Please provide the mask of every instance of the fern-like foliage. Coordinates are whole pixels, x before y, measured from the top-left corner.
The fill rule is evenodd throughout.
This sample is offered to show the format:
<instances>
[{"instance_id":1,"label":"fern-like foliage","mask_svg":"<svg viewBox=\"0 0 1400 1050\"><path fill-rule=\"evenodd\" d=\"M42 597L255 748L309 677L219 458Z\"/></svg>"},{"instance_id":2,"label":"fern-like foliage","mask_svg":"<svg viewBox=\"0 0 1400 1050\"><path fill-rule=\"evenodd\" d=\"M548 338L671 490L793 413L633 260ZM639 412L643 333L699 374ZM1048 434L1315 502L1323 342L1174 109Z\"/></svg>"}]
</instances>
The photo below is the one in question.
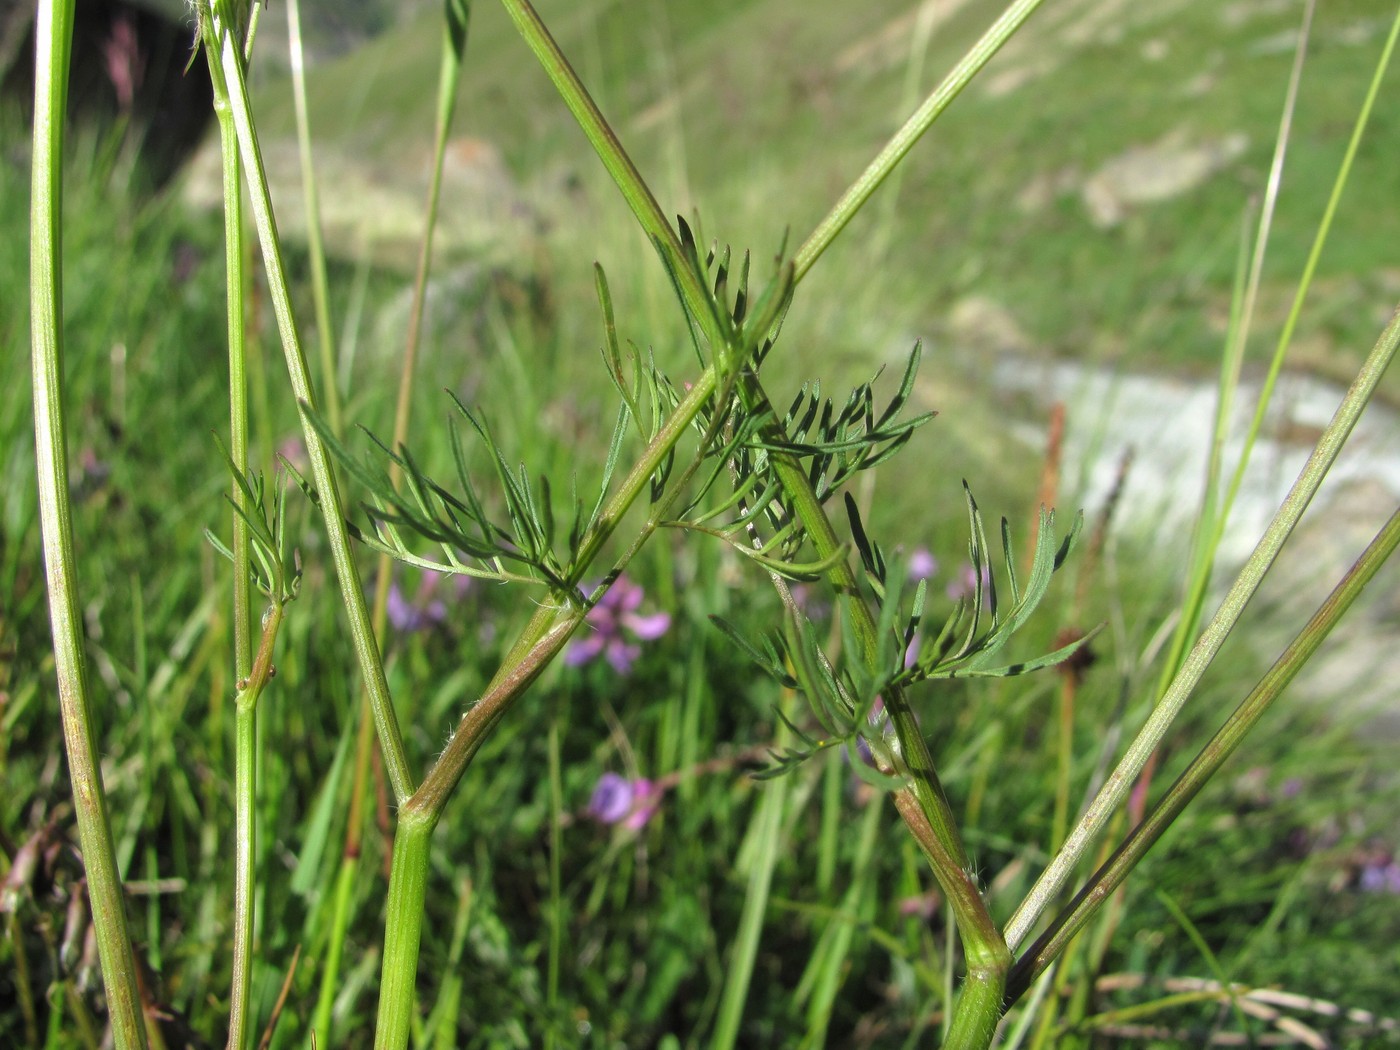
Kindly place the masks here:
<instances>
[{"instance_id":1,"label":"fern-like foliage","mask_svg":"<svg viewBox=\"0 0 1400 1050\"><path fill-rule=\"evenodd\" d=\"M935 635L925 636L916 659L893 678L900 684L965 677L1010 677L1049 667L1068 659L1090 642L1097 629L1064 646L1036 656L1007 661L1003 652L1016 633L1026 624L1046 594L1054 573L1063 565L1083 528L1083 514L1077 514L1067 534L1057 544L1054 532L1055 512L1042 506L1038 517L1036 542L1031 571L1023 586L1017 577L1008 521L1003 517L1000 524L1003 575L1009 599L1003 606L990 558L982 516L969 488L964 484L970 526L969 557L973 576L972 593L962 596ZM922 580L915 592L910 615L905 619L903 633L906 649L920 633L925 614L927 583Z\"/></svg>"},{"instance_id":2,"label":"fern-like foliage","mask_svg":"<svg viewBox=\"0 0 1400 1050\"><path fill-rule=\"evenodd\" d=\"M784 456L799 464L822 502L862 471L875 467L897 452L934 413L926 412L903 420L899 416L909 402L922 352L917 344L911 353L898 389L877 416L873 386L879 375L853 389L840 410L831 400L822 398L819 384L804 386L781 419L766 403L744 405L738 395L726 406L730 416L723 442L714 446L711 472L680 519L668 524L709 533L733 545L736 550L789 580L807 581L820 577L843 552L821 560L803 555L807 537L775 468L775 456ZM701 505L718 480L728 475L733 487L727 496L707 507Z\"/></svg>"},{"instance_id":3,"label":"fern-like foliage","mask_svg":"<svg viewBox=\"0 0 1400 1050\"><path fill-rule=\"evenodd\" d=\"M625 408L620 412L609 445L601 491L590 512L575 498L563 554L555 550L559 529L550 482L546 477L533 478L524 465L510 466L484 418L453 396L454 407L491 458L505 515L504 520L493 519L469 469L461 426L448 428L457 484L456 493L428 475L405 446L395 450L365 429L375 449L358 459L318 416L304 408L332 455L369 495L362 505L371 522L371 532L349 523L355 537L368 546L410 564L440 572L507 581L541 582L558 591L570 592L576 587L570 555L599 515L621 448L630 414ZM439 549L436 557L419 554L409 544L410 535L430 542ZM402 491L393 485L387 464L394 464L402 473Z\"/></svg>"},{"instance_id":4,"label":"fern-like foliage","mask_svg":"<svg viewBox=\"0 0 1400 1050\"><path fill-rule=\"evenodd\" d=\"M370 520L370 529L348 523L356 539L401 561L435 571L494 579L543 583L553 591L581 598L579 583L589 566L577 563L581 549L616 522L601 522L629 431L634 429L644 444L655 443L683 394L635 345L620 342L606 273L595 267L595 284L603 318L605 367L622 400L608 445L601 484L590 506L574 495L567 523L556 519L555 496L549 479L508 463L485 418L453 396L454 407L464 425L449 430L456 477L451 487L428 476L407 447L393 448L367 430L373 449L357 457L313 411L302 407L331 454L368 494L362 505ZM693 463L677 474L677 447L671 442L648 477L651 503L668 502L709 463L725 464L735 443L754 441L754 419L726 434L725 423L734 406L732 375L712 396L693 424L702 436ZM468 466L464 430L486 451L495 475L496 505L505 513L493 515ZM743 347L747 296L747 261L734 308L725 307L726 333ZM721 260L714 286L716 303L727 302L727 260ZM761 302L784 302L791 290L777 278ZM702 494L724 473L722 469L703 477ZM436 546L434 554L420 553L417 540ZM775 325L773 308L757 324ZM395 485L390 471L397 468L403 484ZM314 500L314 489L296 475Z\"/></svg>"},{"instance_id":5,"label":"fern-like foliage","mask_svg":"<svg viewBox=\"0 0 1400 1050\"><path fill-rule=\"evenodd\" d=\"M861 471L873 468L899 451L918 428L934 418L934 412L926 412L904 420L898 418L910 399L921 358L921 344L914 345L898 388L877 419L873 386L879 375L852 390L839 412L831 400L823 400L819 383L803 385L781 422L785 440L758 443L756 448L790 453L804 460L811 486L823 503Z\"/></svg>"},{"instance_id":6,"label":"fern-like foliage","mask_svg":"<svg viewBox=\"0 0 1400 1050\"><path fill-rule=\"evenodd\" d=\"M1068 533L1056 543L1053 512L1042 508L1031 572L1023 585L1016 574L1008 523L1001 521L1003 591L999 590L989 554L982 514L965 484L970 531L969 554L975 580L970 593L960 598L934 635L923 630L928 604L927 581L920 581L906 606L903 567L890 561L869 537L853 500L846 496L846 508L863 575L878 605L877 641L872 658L863 660L848 617L842 619L841 658L829 659L811 622L795 605L790 605L782 632L748 638L729 622L713 617L720 630L762 671L785 688L800 691L807 701L811 721L801 726L780 713L796 742L772 755L773 763L758 776L781 776L822 751L844 745L852 755L852 770L868 781L885 788L900 782L888 772L900 769L897 740L880 714L880 695L889 688L940 679L1016 676L1064 661L1088 643L1096 631L1051 652L1009 661L1003 652L1044 598L1053 574L1063 565L1082 527L1080 515Z\"/></svg>"},{"instance_id":7,"label":"fern-like foliage","mask_svg":"<svg viewBox=\"0 0 1400 1050\"><path fill-rule=\"evenodd\" d=\"M235 485L244 498L242 506L224 494L237 515L248 527L252 579L255 586L271 602L284 605L298 595L301 578L300 554L286 545L286 496L285 485L274 482L270 491L263 474L259 472L245 472L238 469L223 443L215 438ZM218 552L236 564L232 551L211 531L205 529L206 538Z\"/></svg>"}]
</instances>

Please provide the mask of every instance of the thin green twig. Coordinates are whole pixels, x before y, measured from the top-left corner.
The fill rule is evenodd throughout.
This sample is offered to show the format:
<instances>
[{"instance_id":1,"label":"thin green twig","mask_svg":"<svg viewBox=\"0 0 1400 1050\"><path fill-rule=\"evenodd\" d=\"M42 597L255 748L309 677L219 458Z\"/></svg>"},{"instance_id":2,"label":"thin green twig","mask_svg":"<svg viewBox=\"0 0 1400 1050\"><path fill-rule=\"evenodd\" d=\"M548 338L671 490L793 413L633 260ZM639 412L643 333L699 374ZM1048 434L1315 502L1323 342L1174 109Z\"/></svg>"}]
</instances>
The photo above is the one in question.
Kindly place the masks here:
<instances>
[{"instance_id":1,"label":"thin green twig","mask_svg":"<svg viewBox=\"0 0 1400 1050\"><path fill-rule=\"evenodd\" d=\"M201 27L210 63L218 65L228 89L233 117L274 309L294 397L308 410L314 412L318 406L292 310L284 263L245 81L245 60L235 32L213 12L205 0L201 7ZM344 505L325 445L303 411L303 435L360 670L369 694L386 773L396 801L402 802L413 793L414 784L357 567L349 541Z\"/></svg>"},{"instance_id":2,"label":"thin green twig","mask_svg":"<svg viewBox=\"0 0 1400 1050\"><path fill-rule=\"evenodd\" d=\"M799 282L845 227L901 162L917 142L975 76L1041 4L1042 0L1015 0L963 57L860 175L808 237L794 256L795 281Z\"/></svg>"},{"instance_id":3,"label":"thin green twig","mask_svg":"<svg viewBox=\"0 0 1400 1050\"><path fill-rule=\"evenodd\" d=\"M1400 346L1400 312L1396 313L1378 340L1271 523L1165 693L1115 769L1068 838L1006 926L1006 939L1013 949L1021 943L1057 895L1110 817L1122 804L1137 777L1232 630L1315 493Z\"/></svg>"},{"instance_id":4,"label":"thin green twig","mask_svg":"<svg viewBox=\"0 0 1400 1050\"><path fill-rule=\"evenodd\" d=\"M1318 648L1379 569L1400 544L1400 510L1396 511L1324 602L1228 720L1141 823L1032 946L1016 961L1007 985L1007 1000L1012 1003L1052 962L1118 886L1236 748Z\"/></svg>"},{"instance_id":5,"label":"thin green twig","mask_svg":"<svg viewBox=\"0 0 1400 1050\"><path fill-rule=\"evenodd\" d=\"M63 375L62 229L63 136L74 13L74 0L40 0L35 21L35 107L33 130L30 241L30 272L33 394L38 497L58 693L70 782L113 1038L119 1050L144 1050L147 1042L134 958L128 933L122 882L117 868L98 753L97 730L91 711L70 509Z\"/></svg>"}]
</instances>

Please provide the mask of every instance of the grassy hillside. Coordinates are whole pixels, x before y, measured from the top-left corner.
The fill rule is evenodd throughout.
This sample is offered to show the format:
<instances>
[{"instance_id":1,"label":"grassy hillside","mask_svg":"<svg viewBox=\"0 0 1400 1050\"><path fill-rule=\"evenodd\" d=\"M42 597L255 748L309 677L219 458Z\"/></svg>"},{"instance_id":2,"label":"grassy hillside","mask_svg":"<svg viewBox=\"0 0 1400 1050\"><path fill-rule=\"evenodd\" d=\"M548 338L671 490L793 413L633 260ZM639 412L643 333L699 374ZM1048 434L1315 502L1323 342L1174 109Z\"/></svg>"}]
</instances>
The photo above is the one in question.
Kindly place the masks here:
<instances>
[{"instance_id":1,"label":"grassy hillside","mask_svg":"<svg viewBox=\"0 0 1400 1050\"><path fill-rule=\"evenodd\" d=\"M722 615L759 637L784 616L765 579L721 545L668 528L627 569L650 627L622 663L572 653L552 666L483 747L434 838L419 984L424 1046L708 1048L730 1018L737 1046L921 1046L935 1043L961 972L947 914L918 848L836 748L774 783L748 776L781 742L792 692L764 679L709 619ZM934 556L928 607L942 616L974 580L960 480L969 477L992 527L1004 513L1021 545L1046 457L1020 441L981 355L1010 349L1203 371L1218 348L1244 205L1262 186L1287 73L1297 4L1051 0L805 281L776 351L774 384L819 375L829 396L926 338L919 402L943 410L869 485L852 485L883 548ZM129 910L155 1002L195 1047L225 1045L230 980L235 704L229 571L203 534L229 532L225 467L210 432L227 427L219 219L133 193L107 140L79 137L69 165L65 316L78 568L119 866L138 885ZM1040 1003L1027 1048L1206 1044L1218 1035L1267 1042L1286 1025L1182 998L1183 981L1243 982L1391 1016L1400 1014L1400 867L1392 745L1357 732L1340 705L1282 704L1148 861ZM788 228L796 244L997 8L974 0L713 0L540 3L669 210L699 215L706 236L756 250L760 274ZM458 128L464 157L500 158L528 215L515 256L442 257L438 300L470 300L425 345L411 446L426 469L451 473L442 386L486 413L511 468L550 475L555 502L594 494L617 401L595 355L601 339L591 261L607 264L622 335L644 345L679 385L696 374L663 274L543 76L496 4L478 2ZM274 1048L307 1045L323 982L329 1018L317 1045L369 1046L381 980L386 864L396 812L373 767L355 787L359 681L317 510L292 486L287 527L305 578L278 640L277 679L260 706L254 1013L265 1021L300 949ZM919 714L996 920L1005 921L1081 802L1150 711L1181 584L1171 552L1125 534L1103 545L1087 538L1018 643L1027 654L1059 646L1061 631L1104 622L1092 662L1070 674L921 684ZM66 903L82 895L69 821L39 538L27 385L8 384L0 400L0 784L8 936L0 940L0 1044L98 1047L101 1021L89 964L68 959ZM312 121L323 147L322 194L383 219L402 199L358 197L351 187L398 176L411 217L428 148L439 42L426 16L312 72ZM424 769L494 672L541 594L478 581L463 589L399 565L396 612L381 640L412 766ZM1329 0L1317 22L1255 353L1266 352L1381 43L1382 5ZM1397 290L1394 114L1382 105L1342 212L1301 344L1316 366L1340 370L1362 353ZM347 417L388 435L401 340L402 259L358 259L353 248L332 263L332 316L344 363ZM1154 788L1165 786L1261 673L1257 619L1240 631L1163 749ZM253 460L301 453L263 288L250 306ZM0 288L22 287L27 263L22 131L0 122ZM266 71L257 84L269 147L292 135L287 83ZM653 811L600 814L599 786L621 778L661 800ZM21 363L29 337L19 310L0 310L0 352ZM1303 1015L1339 1047L1377 1046L1324 1011ZM312 336L304 251L289 253L300 324ZM31 842L49 849L42 874L25 884L9 865ZM824 591L811 589L809 614L838 639ZM1177 188L1154 203L1130 199L1151 186ZM465 456L491 476L478 443Z\"/></svg>"},{"instance_id":2,"label":"grassy hillside","mask_svg":"<svg viewBox=\"0 0 1400 1050\"><path fill-rule=\"evenodd\" d=\"M1218 350L1242 214L1264 186L1302 5L1188 0L1139 5L1110 0L1062 0L1048 4L919 146L897 184L886 189L803 290L813 302L832 303L817 327L859 338L870 311L917 334L935 334L957 301L973 293L1010 306L1033 343L1054 352L1183 364L1208 362ZM785 0L733 0L704 4L620 0L582 5L544 2L540 6L668 209L701 215L708 235L770 255L787 229L800 240L927 89L998 12L1000 4L961 0L790 3ZM562 246L571 235L601 246L626 219L540 70L496 5L476 4L459 128L499 146L514 173L553 220ZM1371 0L1320 4L1312 36L1264 294L1260 353L1285 310L1388 25L1387 5ZM1318 300L1298 344L1306 364L1340 374L1367 348L1400 288L1394 245L1400 225L1391 159L1400 145L1400 117L1381 101L1322 264ZM420 155L430 127L437 45L432 17L405 26L312 75L312 114L318 135L374 159ZM1218 170L1161 201L1126 206L1114 225L1095 224L1083 193L1085 183L1113 160L1154 145L1147 172L1217 153ZM270 82L262 93L271 134L291 126L285 90ZM564 198L558 191L570 179L581 179L587 193ZM851 278L881 269L878 292Z\"/></svg>"}]
</instances>

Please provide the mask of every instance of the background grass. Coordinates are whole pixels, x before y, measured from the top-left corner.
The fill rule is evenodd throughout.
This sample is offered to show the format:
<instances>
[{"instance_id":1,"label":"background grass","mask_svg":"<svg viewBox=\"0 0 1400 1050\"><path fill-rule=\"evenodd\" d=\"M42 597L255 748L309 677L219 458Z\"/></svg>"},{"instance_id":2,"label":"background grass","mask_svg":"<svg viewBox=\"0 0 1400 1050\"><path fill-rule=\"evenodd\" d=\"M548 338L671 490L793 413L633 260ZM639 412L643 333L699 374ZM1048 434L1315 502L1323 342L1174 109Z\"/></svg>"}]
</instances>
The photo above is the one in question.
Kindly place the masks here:
<instances>
[{"instance_id":1,"label":"background grass","mask_svg":"<svg viewBox=\"0 0 1400 1050\"><path fill-rule=\"evenodd\" d=\"M759 625L777 609L758 579L712 546L665 535L635 571L656 607L675 611L674 626L623 679L599 664L553 671L484 748L435 839L421 987L425 1015L452 973L466 981L444 1046L537 1046L551 1033L565 1046L706 1045L759 846L753 748L773 741L776 695L706 621L713 613ZM975 88L918 153L901 186L898 222L878 205L812 274L784 339L788 383L815 370L837 387L941 328L937 318L969 291L1008 302L1042 349L1197 367L1220 343L1210 321L1225 300L1240 202L1264 170L1288 52L1259 47L1294 17L1269 7L1233 29L1211 4L1176 4L1123 15L1123 35L1070 49L1064 39L1084 5L1034 24L1019 61L1064 53L1052 72L1002 97ZM118 847L127 877L157 891L132 897L133 925L159 997L209 1046L223 1041L232 721L227 575L201 534L225 529L224 478L210 431L224 429L222 286L217 219L133 193L108 141L94 133L77 140L67 226L68 379L86 617ZM1358 889L1366 849L1395 847L1396 782L1383 742L1358 737L1318 707L1281 711L1132 882L1111 946L1070 973L1069 1020L1149 992L1089 994L1097 976L1127 971L1155 981L1215 972L1168 906L1182 908L1228 977L1400 1014L1400 897ZM908 36L843 71L839 58L908 10L901 4L825 5L798 18L786 4L733 2L702 5L631 3L560 9L558 31L676 208L724 218L717 235L771 255L786 225L804 232L894 123L907 90ZM493 284L475 314L476 350L439 346L423 370L415 444L428 462L445 460L443 385L485 405L511 454L554 476L597 479L610 395L594 354L602 336L586 288L595 253L610 267L622 328L683 379L688 363L661 281L527 57L494 7L477 5L463 132L496 141L538 205L571 174L582 190L550 217L547 309ZM796 773L781 814L774 878L740 1044L901 1046L936 1030L946 969L945 921L914 848L833 753ZM342 760L358 694L315 519L293 500L307 583L284 632L277 682L265 700L258 995L266 1013L296 944L305 953L276 1045L300 1045L313 1000L349 783ZM1001 920L1028 885L1049 844L1058 678L947 686L920 697L923 720ZM17 381L0 390L3 576L0 843L8 860L48 820L67 826L33 501L27 390ZM1008 514L1024 541L1038 463L1001 437L997 408L964 369L942 375L934 358L936 420L866 494L883 543L932 546L944 565L933 594L958 571L964 543L958 476L969 476L990 515ZM1062 581L1027 645L1047 644L1060 616L1110 622L1078 700L1072 797L1088 785L1105 740L1140 723L1154 676L1151 639L1173 603L1175 567L1128 534L1113 540L1079 610ZM1238 170L1101 234L1070 194L1029 216L1006 204L1038 174L1097 164L1185 122L1200 135L1247 128L1251 144ZM415 761L431 758L523 615L518 595L477 585L430 631L389 637L390 676ZM1377 4L1325 4L1272 264L1276 291L1295 271L1363 82ZM436 43L427 21L403 26L312 81L319 133L388 159L425 139ZM1340 368L1369 343L1395 237L1384 166L1394 118L1383 111L1344 213L1312 324L1321 366ZM56 954L76 867L63 853L19 894L0 972L0 1002L19 1002L19 952L36 989L79 969ZM385 841L371 835L335 1026L337 1045L361 1045L373 1024ZM676 779L658 818L636 835L581 816L602 770ZM1164 759L1168 777L1261 669L1243 645L1223 660ZM0 281L24 286L25 171L0 163ZM257 452L267 464L294 420L271 351L264 381L255 377ZM363 354L354 367L352 417L387 432L393 362ZM986 18L974 3L939 30L922 61L926 83ZM18 306L0 313L5 361L22 376L27 320ZM1200 1045L1220 1018L1211 1006L1166 1017L1192 1034L1158 1045ZM559 998L547 993L548 921L565 927ZM57 1016L54 1045L82 1045L71 1003L53 1015L37 996L38 1022ZM1206 101L1184 99L1165 86L1214 69L1219 83ZM352 259L332 271L337 318L345 316L358 268ZM402 285L392 270L368 277L369 316ZM547 880L551 826L562 819L561 894ZM549 730L559 732L562 813L549 793ZM0 1040L29 1041L23 1010L0 1009ZM282 127L279 88L262 87L269 134ZM8 123L3 154L13 158L24 131ZM1168 57L1144 61L1143 45L1161 37ZM1089 1045L1064 1031L1049 1045Z\"/></svg>"}]
</instances>

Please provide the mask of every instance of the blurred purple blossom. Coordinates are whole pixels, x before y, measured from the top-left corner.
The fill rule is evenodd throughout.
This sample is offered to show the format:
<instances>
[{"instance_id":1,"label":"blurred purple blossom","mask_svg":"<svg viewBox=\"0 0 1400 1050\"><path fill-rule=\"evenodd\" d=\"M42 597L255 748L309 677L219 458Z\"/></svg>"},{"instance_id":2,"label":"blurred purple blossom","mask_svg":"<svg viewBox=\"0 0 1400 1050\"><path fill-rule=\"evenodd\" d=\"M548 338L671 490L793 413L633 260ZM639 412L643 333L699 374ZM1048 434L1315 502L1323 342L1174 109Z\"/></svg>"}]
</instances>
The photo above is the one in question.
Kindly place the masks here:
<instances>
[{"instance_id":1,"label":"blurred purple blossom","mask_svg":"<svg viewBox=\"0 0 1400 1050\"><path fill-rule=\"evenodd\" d=\"M300 434L293 433L284 437L278 445L276 451L276 455L286 462L298 472L304 475L308 473L310 468L309 459L303 439Z\"/></svg>"},{"instance_id":2,"label":"blurred purple blossom","mask_svg":"<svg viewBox=\"0 0 1400 1050\"><path fill-rule=\"evenodd\" d=\"M605 772L599 779L593 791L587 811L590 816L604 824L621 824L629 830L638 830L645 826L658 811L663 789L648 779L642 778L630 780L612 772Z\"/></svg>"},{"instance_id":3,"label":"blurred purple blossom","mask_svg":"<svg viewBox=\"0 0 1400 1050\"><path fill-rule=\"evenodd\" d=\"M389 621L397 631L407 633L421 631L446 622L448 609L446 602L439 596L439 592L444 586L445 574L432 571L426 571L413 597L409 598L397 582L391 583L387 601L387 613ZM470 588L471 578L464 575L453 575L448 585L455 597L460 598Z\"/></svg>"},{"instance_id":4,"label":"blurred purple blossom","mask_svg":"<svg viewBox=\"0 0 1400 1050\"><path fill-rule=\"evenodd\" d=\"M565 665L576 667L588 663L602 653L619 674L627 675L640 653L640 646L629 640L629 636L642 641L649 641L660 637L669 629L671 617L665 612L643 615L637 612L645 596L643 587L623 577L619 578L588 613L585 623L591 631L573 641L565 655Z\"/></svg>"},{"instance_id":5,"label":"blurred purple blossom","mask_svg":"<svg viewBox=\"0 0 1400 1050\"><path fill-rule=\"evenodd\" d=\"M85 446L79 453L76 475L70 479L70 489L72 497L76 500L84 499L99 492L111 477L111 468L108 462L100 459L92 446Z\"/></svg>"},{"instance_id":6,"label":"blurred purple blossom","mask_svg":"<svg viewBox=\"0 0 1400 1050\"><path fill-rule=\"evenodd\" d=\"M826 598L821 588L804 583L796 583L790 589L791 596L798 610L815 623L827 621L831 612L831 603Z\"/></svg>"},{"instance_id":7,"label":"blurred purple blossom","mask_svg":"<svg viewBox=\"0 0 1400 1050\"><path fill-rule=\"evenodd\" d=\"M877 696L872 704L868 717L868 722L873 732L883 736L892 732L892 726L884 708L884 702L882 696ZM866 765L874 768L876 764L873 754L868 743L866 734L860 734L856 740L856 752Z\"/></svg>"},{"instance_id":8,"label":"blurred purple blossom","mask_svg":"<svg viewBox=\"0 0 1400 1050\"><path fill-rule=\"evenodd\" d=\"M939 562L927 547L919 547L912 554L909 561L907 570L910 581L915 583L930 579L938 572Z\"/></svg>"},{"instance_id":9,"label":"blurred purple blossom","mask_svg":"<svg viewBox=\"0 0 1400 1050\"><path fill-rule=\"evenodd\" d=\"M932 919L942 906L942 896L935 890L931 890L924 893L904 898L899 902L899 913L902 917L926 920Z\"/></svg>"},{"instance_id":10,"label":"blurred purple blossom","mask_svg":"<svg viewBox=\"0 0 1400 1050\"><path fill-rule=\"evenodd\" d=\"M916 633L910 641L906 649L904 659L904 668L907 670L914 667L917 662L920 651L922 642L922 636Z\"/></svg>"},{"instance_id":11,"label":"blurred purple blossom","mask_svg":"<svg viewBox=\"0 0 1400 1050\"><path fill-rule=\"evenodd\" d=\"M950 600L955 601L973 597L976 590L978 574L971 564L964 564L954 579L947 585L945 593ZM988 603L990 596L989 590L991 578L989 565L985 564L981 568L981 581L984 597L984 604Z\"/></svg>"},{"instance_id":12,"label":"blurred purple blossom","mask_svg":"<svg viewBox=\"0 0 1400 1050\"><path fill-rule=\"evenodd\" d=\"M1355 870L1356 886L1361 892L1400 895L1400 862L1392 851L1381 842L1375 840L1357 849L1353 855L1353 861L1357 866Z\"/></svg>"},{"instance_id":13,"label":"blurred purple blossom","mask_svg":"<svg viewBox=\"0 0 1400 1050\"><path fill-rule=\"evenodd\" d=\"M115 93L119 109L123 113L129 113L133 106L135 96L143 81L146 62L139 43L136 24L130 15L118 15L112 23L108 37L101 43L106 73Z\"/></svg>"},{"instance_id":14,"label":"blurred purple blossom","mask_svg":"<svg viewBox=\"0 0 1400 1050\"><path fill-rule=\"evenodd\" d=\"M1400 863L1393 859L1384 865L1378 864L1365 865L1360 872L1358 882L1359 888L1364 892L1383 892L1400 896Z\"/></svg>"}]
</instances>

